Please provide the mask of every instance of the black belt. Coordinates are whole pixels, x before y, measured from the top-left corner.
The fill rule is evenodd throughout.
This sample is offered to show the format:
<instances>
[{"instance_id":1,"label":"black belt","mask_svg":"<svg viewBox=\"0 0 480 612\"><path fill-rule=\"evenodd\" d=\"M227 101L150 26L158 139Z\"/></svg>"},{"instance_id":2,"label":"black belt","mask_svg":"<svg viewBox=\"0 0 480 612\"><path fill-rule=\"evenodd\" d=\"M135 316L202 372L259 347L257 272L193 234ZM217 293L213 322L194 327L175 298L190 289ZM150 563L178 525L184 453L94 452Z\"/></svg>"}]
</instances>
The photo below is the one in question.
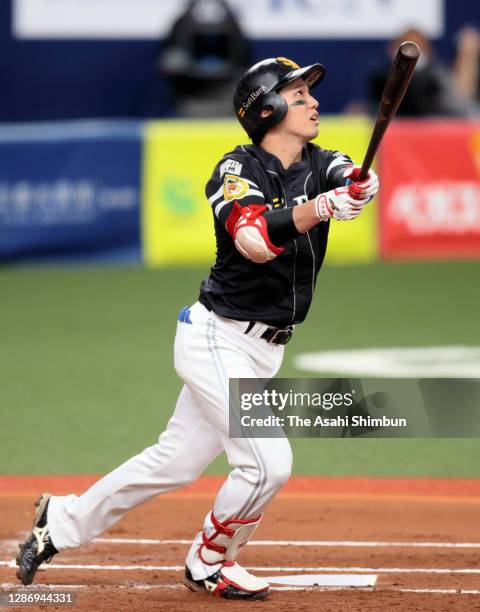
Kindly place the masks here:
<instances>
[{"instance_id":1,"label":"black belt","mask_svg":"<svg viewBox=\"0 0 480 612\"><path fill-rule=\"evenodd\" d=\"M291 338L294 330L293 326L288 326L287 328L283 328L267 327L260 337L270 343L281 345L287 344ZM253 329L257 322L253 321L250 321L244 333L248 335Z\"/></svg>"},{"instance_id":2,"label":"black belt","mask_svg":"<svg viewBox=\"0 0 480 612\"><path fill-rule=\"evenodd\" d=\"M293 335L294 327L289 325L287 328L281 328L269 327L264 331L260 337L270 343L281 345L287 344ZM248 335L254 327L258 322L256 321L250 321L244 333ZM202 305L209 311L212 312L212 308L207 304L201 301Z\"/></svg>"}]
</instances>

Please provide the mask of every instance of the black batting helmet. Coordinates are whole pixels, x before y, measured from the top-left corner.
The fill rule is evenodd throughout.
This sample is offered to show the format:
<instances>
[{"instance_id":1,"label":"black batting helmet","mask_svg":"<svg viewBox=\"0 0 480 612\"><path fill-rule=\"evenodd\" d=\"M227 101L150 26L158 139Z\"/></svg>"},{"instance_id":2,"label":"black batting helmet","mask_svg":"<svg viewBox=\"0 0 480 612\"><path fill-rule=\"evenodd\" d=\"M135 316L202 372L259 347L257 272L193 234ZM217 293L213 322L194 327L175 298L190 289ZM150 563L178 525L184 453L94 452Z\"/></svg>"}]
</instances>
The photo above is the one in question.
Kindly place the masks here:
<instances>
[{"instance_id":1,"label":"black batting helmet","mask_svg":"<svg viewBox=\"0 0 480 612\"><path fill-rule=\"evenodd\" d=\"M246 71L238 83L234 96L234 107L236 115L242 126L253 141L258 144L268 130L282 121L288 112L288 107L284 98L276 92L285 85L298 78L303 78L311 89L323 79L326 71L323 65L317 63L306 67L301 68L292 60L282 57L277 57L264 60L256 64ZM266 108L271 108L273 112L267 117L261 117L261 111Z\"/></svg>"}]
</instances>

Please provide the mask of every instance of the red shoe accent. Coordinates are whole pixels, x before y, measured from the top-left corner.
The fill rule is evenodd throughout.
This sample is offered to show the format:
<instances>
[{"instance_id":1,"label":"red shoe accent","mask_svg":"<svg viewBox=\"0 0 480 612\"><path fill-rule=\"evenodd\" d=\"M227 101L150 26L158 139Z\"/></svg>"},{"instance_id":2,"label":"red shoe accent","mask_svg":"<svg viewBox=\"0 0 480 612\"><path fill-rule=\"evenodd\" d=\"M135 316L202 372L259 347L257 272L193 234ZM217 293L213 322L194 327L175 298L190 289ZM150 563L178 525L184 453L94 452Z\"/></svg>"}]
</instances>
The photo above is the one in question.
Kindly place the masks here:
<instances>
[{"instance_id":1,"label":"red shoe accent","mask_svg":"<svg viewBox=\"0 0 480 612\"><path fill-rule=\"evenodd\" d=\"M227 588L228 588L228 584L224 582L218 582L216 587L213 593L215 596L220 598L222 597L221 593Z\"/></svg>"}]
</instances>

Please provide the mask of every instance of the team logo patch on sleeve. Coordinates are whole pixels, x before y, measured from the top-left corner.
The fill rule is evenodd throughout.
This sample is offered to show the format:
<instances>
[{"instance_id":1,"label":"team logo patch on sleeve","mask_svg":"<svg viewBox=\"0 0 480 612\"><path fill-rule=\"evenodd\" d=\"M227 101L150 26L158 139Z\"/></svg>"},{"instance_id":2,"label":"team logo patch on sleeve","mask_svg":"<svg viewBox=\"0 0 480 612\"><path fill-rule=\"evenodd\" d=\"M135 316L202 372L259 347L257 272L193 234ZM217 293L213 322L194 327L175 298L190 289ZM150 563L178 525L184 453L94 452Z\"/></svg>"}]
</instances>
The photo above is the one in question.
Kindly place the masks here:
<instances>
[{"instance_id":1,"label":"team logo patch on sleeve","mask_svg":"<svg viewBox=\"0 0 480 612\"><path fill-rule=\"evenodd\" d=\"M220 178L222 178L224 174L229 173L229 174L240 175L243 165L239 162L232 159L228 159L223 163L221 164L220 169Z\"/></svg>"},{"instance_id":2,"label":"team logo patch on sleeve","mask_svg":"<svg viewBox=\"0 0 480 612\"><path fill-rule=\"evenodd\" d=\"M224 199L228 201L235 199L240 199L246 196L249 190L249 186L247 181L241 177L230 174L226 174L224 179L223 188Z\"/></svg>"}]
</instances>

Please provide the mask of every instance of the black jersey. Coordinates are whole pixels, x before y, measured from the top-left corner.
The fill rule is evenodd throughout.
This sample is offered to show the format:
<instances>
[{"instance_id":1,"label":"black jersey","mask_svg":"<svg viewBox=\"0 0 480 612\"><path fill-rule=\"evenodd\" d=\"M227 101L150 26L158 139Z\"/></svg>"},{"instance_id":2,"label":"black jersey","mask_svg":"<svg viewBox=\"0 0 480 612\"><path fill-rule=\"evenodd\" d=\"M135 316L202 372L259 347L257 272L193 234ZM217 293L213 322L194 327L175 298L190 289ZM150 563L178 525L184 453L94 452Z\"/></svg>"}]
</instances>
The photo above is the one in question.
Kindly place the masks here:
<instances>
[{"instance_id":1,"label":"black jersey","mask_svg":"<svg viewBox=\"0 0 480 612\"><path fill-rule=\"evenodd\" d=\"M304 321L311 303L317 276L324 259L327 245L329 222L321 222L307 232L279 246L285 247L284 251L272 261L261 264L252 262L239 253L225 225L235 201L242 206L251 205L264 205L271 210L300 205L321 193L346 184L343 173L346 166L352 163L349 157L337 151L325 150L310 142L303 147L302 160L285 170L277 157L257 145L242 145L224 156L216 166L206 186L206 195L212 207L216 233L216 261L211 269L209 277L201 283L199 301L218 315L237 320L262 322L275 327L284 327Z\"/></svg>"}]
</instances>

